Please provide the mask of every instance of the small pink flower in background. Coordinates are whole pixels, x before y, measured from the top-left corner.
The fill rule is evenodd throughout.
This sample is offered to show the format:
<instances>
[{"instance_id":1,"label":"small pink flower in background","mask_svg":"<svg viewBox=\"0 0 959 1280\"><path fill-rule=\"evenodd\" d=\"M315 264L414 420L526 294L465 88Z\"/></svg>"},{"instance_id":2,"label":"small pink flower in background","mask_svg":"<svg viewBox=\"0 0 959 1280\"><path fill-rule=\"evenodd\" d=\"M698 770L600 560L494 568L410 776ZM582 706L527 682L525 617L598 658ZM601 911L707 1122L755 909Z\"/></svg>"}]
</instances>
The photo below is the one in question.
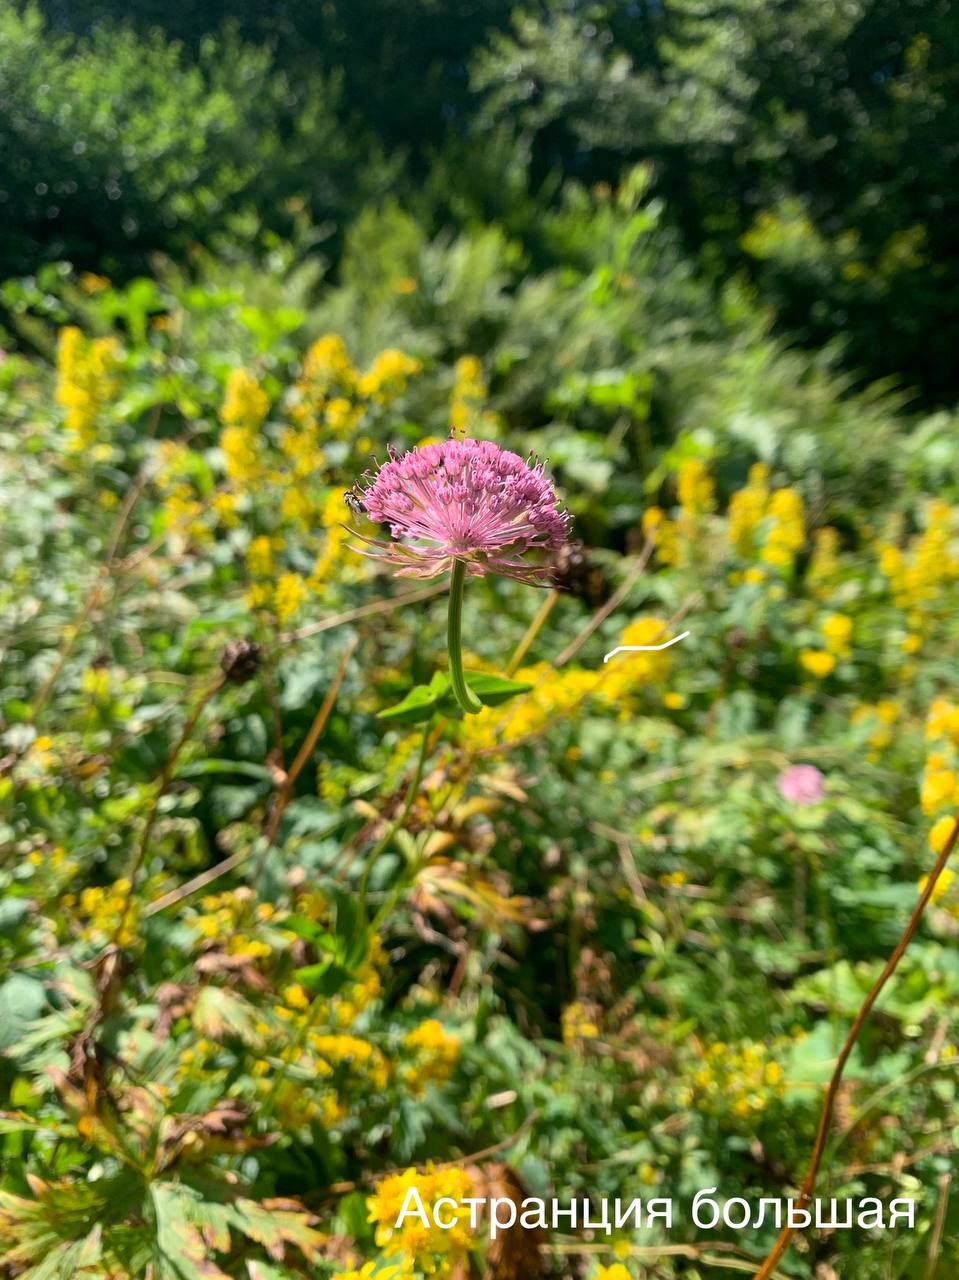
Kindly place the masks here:
<instances>
[{"instance_id":1,"label":"small pink flower in background","mask_svg":"<svg viewBox=\"0 0 959 1280\"><path fill-rule=\"evenodd\" d=\"M496 573L533 585L549 585L551 567L524 559L528 552L559 548L567 539L568 513L559 509L557 497L540 464L486 441L452 439L443 443L424 446L398 457L392 455L356 493L371 521L388 525L394 543L359 536L374 549L370 554L391 562L399 575L426 579L451 570L458 561L470 577Z\"/></svg>"},{"instance_id":2,"label":"small pink flower in background","mask_svg":"<svg viewBox=\"0 0 959 1280\"><path fill-rule=\"evenodd\" d=\"M776 784L780 794L786 801L801 806L808 806L816 803L823 799L825 794L824 776L817 767L806 764L796 764L788 767L779 774Z\"/></svg>"}]
</instances>

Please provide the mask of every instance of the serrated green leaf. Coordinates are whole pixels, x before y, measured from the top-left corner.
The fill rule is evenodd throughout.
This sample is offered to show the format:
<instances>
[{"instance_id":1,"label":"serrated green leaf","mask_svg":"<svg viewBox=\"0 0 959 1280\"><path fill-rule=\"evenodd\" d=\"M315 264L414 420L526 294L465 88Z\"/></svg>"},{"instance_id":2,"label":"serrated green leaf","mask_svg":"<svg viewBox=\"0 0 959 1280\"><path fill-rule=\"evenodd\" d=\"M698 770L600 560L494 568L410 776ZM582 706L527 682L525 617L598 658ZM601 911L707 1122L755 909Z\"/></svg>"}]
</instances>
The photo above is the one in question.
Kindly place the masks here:
<instances>
[{"instance_id":1,"label":"serrated green leaf","mask_svg":"<svg viewBox=\"0 0 959 1280\"><path fill-rule=\"evenodd\" d=\"M199 1034L214 1040L220 1040L234 1035L245 1044L256 1047L263 1041L256 1029L259 1019L256 1008L238 994L222 987L207 986L202 988L197 997L192 1014L192 1021Z\"/></svg>"},{"instance_id":2,"label":"serrated green leaf","mask_svg":"<svg viewBox=\"0 0 959 1280\"><path fill-rule=\"evenodd\" d=\"M209 1251L198 1227L195 1223L202 1206L202 1200L198 1192L181 1184L153 1182L149 1187L156 1223L156 1273L159 1280L229 1280L228 1276L209 1258Z\"/></svg>"}]
</instances>

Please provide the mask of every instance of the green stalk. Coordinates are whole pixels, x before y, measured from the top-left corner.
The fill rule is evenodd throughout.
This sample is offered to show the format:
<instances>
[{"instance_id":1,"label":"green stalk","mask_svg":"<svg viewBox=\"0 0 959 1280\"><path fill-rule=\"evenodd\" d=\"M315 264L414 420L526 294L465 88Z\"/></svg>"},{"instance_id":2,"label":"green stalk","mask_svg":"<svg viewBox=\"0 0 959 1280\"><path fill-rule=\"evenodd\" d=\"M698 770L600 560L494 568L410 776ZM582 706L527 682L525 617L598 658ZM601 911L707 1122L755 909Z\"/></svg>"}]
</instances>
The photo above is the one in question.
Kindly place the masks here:
<instances>
[{"instance_id":1,"label":"green stalk","mask_svg":"<svg viewBox=\"0 0 959 1280\"><path fill-rule=\"evenodd\" d=\"M465 563L455 559L453 566L449 593L448 634L449 678L454 695L461 709L468 714L476 714L482 710L482 705L467 685L463 668L462 651L462 611L465 577Z\"/></svg>"}]
</instances>

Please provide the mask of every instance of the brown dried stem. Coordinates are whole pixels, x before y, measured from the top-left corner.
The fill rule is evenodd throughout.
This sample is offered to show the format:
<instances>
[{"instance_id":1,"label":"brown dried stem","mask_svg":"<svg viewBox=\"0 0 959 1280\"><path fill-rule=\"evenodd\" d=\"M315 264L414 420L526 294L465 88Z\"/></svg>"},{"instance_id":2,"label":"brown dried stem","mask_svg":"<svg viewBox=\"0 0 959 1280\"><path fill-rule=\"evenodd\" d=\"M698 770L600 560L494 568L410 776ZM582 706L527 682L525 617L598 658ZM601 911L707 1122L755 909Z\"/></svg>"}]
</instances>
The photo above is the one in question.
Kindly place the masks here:
<instances>
[{"instance_id":1,"label":"brown dried stem","mask_svg":"<svg viewBox=\"0 0 959 1280\"><path fill-rule=\"evenodd\" d=\"M851 1027L837 1060L827 1088L809 1165L796 1202L799 1209L803 1209L811 1199L822 1160L844 1069L862 1029L880 994L898 966L916 931L959 837L959 815L950 834L938 857L900 939L862 1005ZM754 1280L770 1280L779 1261L790 1245L797 1228L787 1225L783 1229L766 1258L754 1276Z\"/></svg>"},{"instance_id":2,"label":"brown dried stem","mask_svg":"<svg viewBox=\"0 0 959 1280\"><path fill-rule=\"evenodd\" d=\"M349 662L358 642L356 638L352 638L347 646L326 696L289 771L278 773L279 780L264 831L265 846L257 870L259 874L263 859L275 840L283 814L291 799L296 781L309 759L318 739L325 727L333 708ZM152 902L142 912L143 918L148 918L178 903L239 866L249 856L250 850L245 848Z\"/></svg>"},{"instance_id":3,"label":"brown dried stem","mask_svg":"<svg viewBox=\"0 0 959 1280\"><path fill-rule=\"evenodd\" d=\"M179 737L168 755L163 767L156 793L127 876L129 887L125 904L113 938L113 945L118 945L123 934L130 914L135 892L136 878L144 863L161 802L172 780L177 761L206 707L225 682L226 678L221 672L206 688L186 721Z\"/></svg>"}]
</instances>

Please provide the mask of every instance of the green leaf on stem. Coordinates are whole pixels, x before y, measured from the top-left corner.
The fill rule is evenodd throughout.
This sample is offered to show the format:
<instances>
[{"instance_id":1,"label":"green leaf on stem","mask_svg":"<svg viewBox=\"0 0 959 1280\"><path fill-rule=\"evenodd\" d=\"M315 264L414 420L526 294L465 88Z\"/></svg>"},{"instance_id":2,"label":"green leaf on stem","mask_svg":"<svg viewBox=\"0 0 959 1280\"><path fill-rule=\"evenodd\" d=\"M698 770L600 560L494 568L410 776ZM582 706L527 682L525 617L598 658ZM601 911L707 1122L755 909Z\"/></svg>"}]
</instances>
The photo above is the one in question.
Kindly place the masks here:
<instances>
[{"instance_id":1,"label":"green leaf on stem","mask_svg":"<svg viewBox=\"0 0 959 1280\"><path fill-rule=\"evenodd\" d=\"M445 674L437 671L429 685L419 685L410 691L403 700L379 713L379 718L405 724L423 723L437 713L460 719L462 714ZM533 686L528 683L511 680L485 672L469 671L463 673L470 689L484 706L499 706L516 696L528 692Z\"/></svg>"},{"instance_id":2,"label":"green leaf on stem","mask_svg":"<svg viewBox=\"0 0 959 1280\"><path fill-rule=\"evenodd\" d=\"M413 688L402 701L380 712L378 718L405 724L413 724L425 722L435 713L449 688L447 677L438 671L433 677L429 685L419 685Z\"/></svg>"}]
</instances>

